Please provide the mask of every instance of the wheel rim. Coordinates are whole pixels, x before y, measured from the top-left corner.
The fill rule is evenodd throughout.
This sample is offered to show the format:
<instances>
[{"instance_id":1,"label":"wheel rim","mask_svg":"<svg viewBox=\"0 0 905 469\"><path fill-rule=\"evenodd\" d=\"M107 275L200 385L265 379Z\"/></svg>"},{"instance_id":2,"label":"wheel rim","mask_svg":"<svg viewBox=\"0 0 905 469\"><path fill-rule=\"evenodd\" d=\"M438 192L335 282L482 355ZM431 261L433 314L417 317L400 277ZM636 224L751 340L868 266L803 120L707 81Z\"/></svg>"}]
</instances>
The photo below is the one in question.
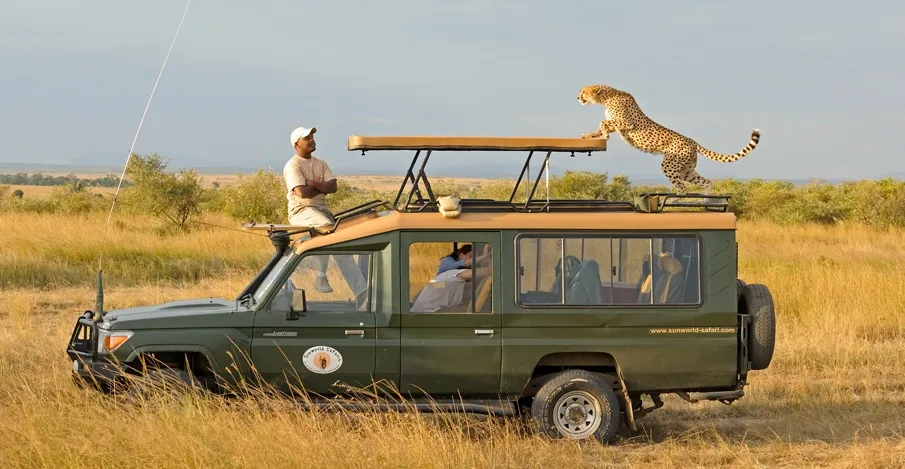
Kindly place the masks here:
<instances>
[{"instance_id":1,"label":"wheel rim","mask_svg":"<svg viewBox=\"0 0 905 469\"><path fill-rule=\"evenodd\" d=\"M570 391L559 398L554 407L554 425L560 433L570 438L578 439L590 436L597 430L601 422L601 408L598 400L591 394L585 391Z\"/></svg>"}]
</instances>

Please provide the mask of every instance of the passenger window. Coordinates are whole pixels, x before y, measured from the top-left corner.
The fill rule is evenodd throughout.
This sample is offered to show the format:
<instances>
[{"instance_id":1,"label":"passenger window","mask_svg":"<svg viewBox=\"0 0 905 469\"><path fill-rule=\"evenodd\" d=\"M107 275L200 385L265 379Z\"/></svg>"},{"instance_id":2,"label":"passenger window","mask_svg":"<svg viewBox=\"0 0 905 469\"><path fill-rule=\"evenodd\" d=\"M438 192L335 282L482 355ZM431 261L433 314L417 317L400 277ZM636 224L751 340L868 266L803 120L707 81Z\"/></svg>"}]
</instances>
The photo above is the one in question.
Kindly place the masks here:
<instances>
[{"instance_id":1,"label":"passenger window","mask_svg":"<svg viewBox=\"0 0 905 469\"><path fill-rule=\"evenodd\" d=\"M700 282L699 251L698 239L691 237L677 237L675 238L655 238L652 242L653 251L660 253L657 272L653 284L654 290L653 303L659 305L682 304L696 304L700 302Z\"/></svg>"},{"instance_id":2,"label":"passenger window","mask_svg":"<svg viewBox=\"0 0 905 469\"><path fill-rule=\"evenodd\" d=\"M409 248L409 311L413 313L490 313L492 309L492 249L488 243L473 242L463 240L456 242L420 242L412 243Z\"/></svg>"},{"instance_id":3,"label":"passenger window","mask_svg":"<svg viewBox=\"0 0 905 469\"><path fill-rule=\"evenodd\" d=\"M519 277L518 284L521 304L534 304L603 305L611 303L612 263L611 242L610 238L546 238L522 237L519 241Z\"/></svg>"},{"instance_id":4,"label":"passenger window","mask_svg":"<svg viewBox=\"0 0 905 469\"><path fill-rule=\"evenodd\" d=\"M700 303L700 277L698 240L693 237L655 238L630 238L574 237L553 238L523 236L518 240L518 288L520 305L679 305Z\"/></svg>"},{"instance_id":5,"label":"passenger window","mask_svg":"<svg viewBox=\"0 0 905 469\"><path fill-rule=\"evenodd\" d=\"M612 263L611 248L611 238L567 238L563 240L564 252L564 263L567 267L563 282L566 286L565 305L607 305L612 303L611 282L611 267Z\"/></svg>"},{"instance_id":6,"label":"passenger window","mask_svg":"<svg viewBox=\"0 0 905 469\"><path fill-rule=\"evenodd\" d=\"M615 274L613 290L619 294L615 299L614 304L650 304L651 300L648 292L651 280L649 276L651 244L650 239L642 238L625 238L616 240L614 244L614 260Z\"/></svg>"},{"instance_id":7,"label":"passenger window","mask_svg":"<svg viewBox=\"0 0 905 469\"><path fill-rule=\"evenodd\" d=\"M308 311L317 312L371 312L371 255L367 253L339 253L310 255L301 259L293 272L281 288L273 302L272 310L288 310L295 291L304 289Z\"/></svg>"},{"instance_id":8,"label":"passenger window","mask_svg":"<svg viewBox=\"0 0 905 469\"><path fill-rule=\"evenodd\" d=\"M519 269L520 273L519 290L523 298L527 295L532 303L562 303L560 269L562 258L562 238L540 238L524 237L519 239Z\"/></svg>"}]
</instances>

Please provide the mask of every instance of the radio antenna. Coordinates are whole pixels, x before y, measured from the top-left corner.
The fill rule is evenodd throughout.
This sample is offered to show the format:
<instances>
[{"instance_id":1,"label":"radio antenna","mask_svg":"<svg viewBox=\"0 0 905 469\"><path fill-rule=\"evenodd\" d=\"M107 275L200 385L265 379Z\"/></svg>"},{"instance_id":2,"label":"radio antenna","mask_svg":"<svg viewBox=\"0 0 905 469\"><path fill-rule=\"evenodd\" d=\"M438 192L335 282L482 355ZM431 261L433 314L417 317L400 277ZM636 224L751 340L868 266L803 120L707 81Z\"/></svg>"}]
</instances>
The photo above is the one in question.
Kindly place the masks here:
<instances>
[{"instance_id":1,"label":"radio antenna","mask_svg":"<svg viewBox=\"0 0 905 469\"><path fill-rule=\"evenodd\" d=\"M98 267L96 302L93 319L98 322L104 315L103 304L103 255L109 227L116 201L119 193L141 129L159 82L180 32L187 14L191 1L192 0L188 0L178 27L163 62L140 120L131 146L126 161L125 165L114 195L105 225L100 249Z\"/></svg>"}]
</instances>

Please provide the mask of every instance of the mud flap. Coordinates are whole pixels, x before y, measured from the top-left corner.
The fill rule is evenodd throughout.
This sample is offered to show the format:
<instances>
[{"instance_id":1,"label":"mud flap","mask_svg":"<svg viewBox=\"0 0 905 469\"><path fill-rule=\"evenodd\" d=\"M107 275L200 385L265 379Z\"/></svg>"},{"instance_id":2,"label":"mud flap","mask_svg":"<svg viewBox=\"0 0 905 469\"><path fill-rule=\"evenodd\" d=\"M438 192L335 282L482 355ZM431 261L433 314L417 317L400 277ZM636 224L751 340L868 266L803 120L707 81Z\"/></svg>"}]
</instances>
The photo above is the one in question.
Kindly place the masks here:
<instances>
[{"instance_id":1,"label":"mud flap","mask_svg":"<svg viewBox=\"0 0 905 469\"><path fill-rule=\"evenodd\" d=\"M619 363L617 361L616 368L617 376L620 386L623 399L624 417L626 426L633 431L637 431L637 427L636 427L631 399L628 392Z\"/></svg>"}]
</instances>

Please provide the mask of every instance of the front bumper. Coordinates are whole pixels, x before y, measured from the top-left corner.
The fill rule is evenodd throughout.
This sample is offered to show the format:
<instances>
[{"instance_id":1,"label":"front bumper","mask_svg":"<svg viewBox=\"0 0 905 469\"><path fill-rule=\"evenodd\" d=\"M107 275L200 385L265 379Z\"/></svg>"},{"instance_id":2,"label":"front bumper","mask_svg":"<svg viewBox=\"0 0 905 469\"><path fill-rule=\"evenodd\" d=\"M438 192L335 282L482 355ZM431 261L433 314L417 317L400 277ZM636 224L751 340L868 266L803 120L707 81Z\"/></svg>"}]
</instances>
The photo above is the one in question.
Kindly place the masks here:
<instances>
[{"instance_id":1,"label":"front bumper","mask_svg":"<svg viewBox=\"0 0 905 469\"><path fill-rule=\"evenodd\" d=\"M72 375L78 384L90 384L102 389L108 389L122 377L124 373L121 365L110 361L106 355L102 356L98 353L99 329L98 325L92 318L92 312L86 311L78 320L65 350L72 363Z\"/></svg>"}]
</instances>

